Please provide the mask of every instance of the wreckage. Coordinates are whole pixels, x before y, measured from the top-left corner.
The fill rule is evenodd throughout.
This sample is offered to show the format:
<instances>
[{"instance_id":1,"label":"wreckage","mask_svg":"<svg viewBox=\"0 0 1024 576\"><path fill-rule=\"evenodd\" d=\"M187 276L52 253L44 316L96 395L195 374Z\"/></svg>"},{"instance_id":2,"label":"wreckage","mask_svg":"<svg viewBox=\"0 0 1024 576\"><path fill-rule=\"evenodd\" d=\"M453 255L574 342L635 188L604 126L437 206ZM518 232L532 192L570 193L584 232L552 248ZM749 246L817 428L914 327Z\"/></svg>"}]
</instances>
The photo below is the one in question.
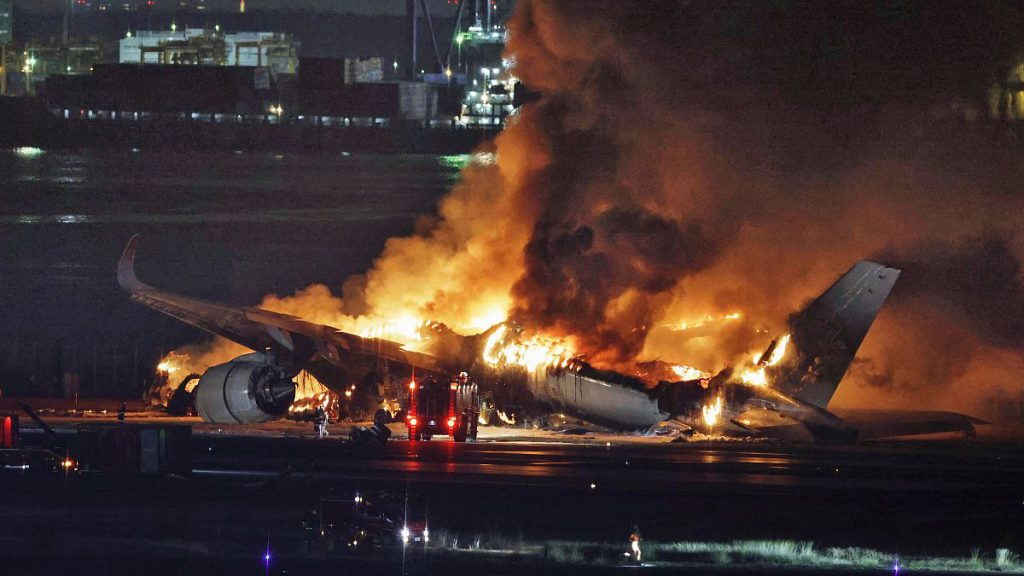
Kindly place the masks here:
<instances>
[{"instance_id":1,"label":"wreckage","mask_svg":"<svg viewBox=\"0 0 1024 576\"><path fill-rule=\"evenodd\" d=\"M633 375L599 369L557 347L525 347L519 327L505 322L477 335L463 336L438 323L424 325L425 342L419 352L387 339L363 337L291 316L251 307L231 307L163 292L139 281L133 266L138 239L135 235L128 244L118 264L118 282L137 302L255 351L205 370L194 390L195 407L205 421L221 423L257 423L284 416L295 397L294 377L304 369L329 388L343 391L351 383L369 379L426 377L447 378L468 368L483 390L492 392L496 404L524 411L559 411L596 424L619 430L640 430L674 419L699 428L800 440L850 440L952 431L972 432L976 419L951 412L827 410L828 404L901 271L865 260L857 263L817 299L789 319L790 334L776 340L747 369L727 368L713 376L661 362L640 363Z\"/></svg>"}]
</instances>

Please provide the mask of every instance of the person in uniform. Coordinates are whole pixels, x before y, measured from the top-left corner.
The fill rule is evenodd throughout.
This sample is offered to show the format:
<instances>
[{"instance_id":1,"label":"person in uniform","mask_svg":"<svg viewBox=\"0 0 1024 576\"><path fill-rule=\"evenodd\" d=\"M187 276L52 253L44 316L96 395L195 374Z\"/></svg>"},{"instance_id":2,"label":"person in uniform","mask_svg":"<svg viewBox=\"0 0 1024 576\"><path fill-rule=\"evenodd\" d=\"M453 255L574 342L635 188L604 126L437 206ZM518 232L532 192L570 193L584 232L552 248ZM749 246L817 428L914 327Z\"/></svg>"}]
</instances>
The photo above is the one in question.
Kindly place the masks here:
<instances>
[{"instance_id":1,"label":"person in uniform","mask_svg":"<svg viewBox=\"0 0 1024 576\"><path fill-rule=\"evenodd\" d=\"M317 438L323 438L327 436L328 432L326 427L327 423L327 416L326 412L322 406L317 406L314 413L314 424L315 434Z\"/></svg>"},{"instance_id":2,"label":"person in uniform","mask_svg":"<svg viewBox=\"0 0 1024 576\"><path fill-rule=\"evenodd\" d=\"M630 547L632 555L632 559L639 564L641 561L641 555L640 542L642 539L639 526L635 524L629 538L630 542Z\"/></svg>"}]
</instances>

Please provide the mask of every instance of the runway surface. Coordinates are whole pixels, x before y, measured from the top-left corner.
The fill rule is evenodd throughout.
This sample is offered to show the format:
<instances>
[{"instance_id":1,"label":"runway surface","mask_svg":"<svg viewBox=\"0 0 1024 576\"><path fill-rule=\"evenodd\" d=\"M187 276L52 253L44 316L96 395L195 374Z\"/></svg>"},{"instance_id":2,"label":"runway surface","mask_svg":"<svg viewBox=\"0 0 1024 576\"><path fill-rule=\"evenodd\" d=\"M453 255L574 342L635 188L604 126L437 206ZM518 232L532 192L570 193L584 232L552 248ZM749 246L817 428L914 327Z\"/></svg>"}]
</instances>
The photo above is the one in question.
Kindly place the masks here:
<instances>
[{"instance_id":1,"label":"runway surface","mask_svg":"<svg viewBox=\"0 0 1024 576\"><path fill-rule=\"evenodd\" d=\"M739 441L667 442L663 439L615 435L488 431L489 440L473 443L392 441L377 448L354 446L341 439L345 427L334 427L330 439L310 438L310 426L285 422L249 430L197 424L191 441L193 473L189 478L153 478L88 474L43 478L6 474L9 525L0 532L0 545L17 545L20 551L40 540L62 548L64 558L92 557L92 550L115 544L144 556L210 557L212 567L223 559L259 554L269 531L283 554L304 566L302 523L324 498L352 498L357 492L394 503L408 498L415 513L429 515L431 530L461 544L576 541L606 543L622 540L637 523L651 543L758 541L810 542L819 549L862 547L896 554L968 557L974 547L991 556L997 548L1024 551L1024 453L1016 443L959 440L826 445ZM517 573L501 562L487 573ZM74 421L53 422L67 435ZM29 553L26 566L39 559Z\"/></svg>"},{"instance_id":2,"label":"runway surface","mask_svg":"<svg viewBox=\"0 0 1024 576\"><path fill-rule=\"evenodd\" d=\"M429 442L393 441L382 447L359 447L338 441L205 435L195 437L194 465L196 474L276 474L288 467L302 471L309 460L316 461L314 475L324 479L376 479L478 483L557 485L588 483L642 485L650 489L697 484L723 484L747 486L756 489L942 490L961 489L1017 489L1024 474L1024 452L1012 446L973 445L968 443L923 443L825 446L735 442L637 443L633 442L611 443L490 442L460 444L436 440Z\"/></svg>"}]
</instances>

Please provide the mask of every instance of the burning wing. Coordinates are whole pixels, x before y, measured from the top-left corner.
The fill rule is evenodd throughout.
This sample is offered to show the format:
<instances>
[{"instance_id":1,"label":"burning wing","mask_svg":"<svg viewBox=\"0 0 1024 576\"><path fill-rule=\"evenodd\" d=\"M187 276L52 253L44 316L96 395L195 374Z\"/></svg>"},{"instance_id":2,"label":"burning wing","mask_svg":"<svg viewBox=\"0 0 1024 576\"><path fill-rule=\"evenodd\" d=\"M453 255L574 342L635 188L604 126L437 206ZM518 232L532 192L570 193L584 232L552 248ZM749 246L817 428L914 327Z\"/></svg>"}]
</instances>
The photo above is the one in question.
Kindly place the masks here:
<instances>
[{"instance_id":1,"label":"burning wing","mask_svg":"<svg viewBox=\"0 0 1024 576\"><path fill-rule=\"evenodd\" d=\"M226 338L258 352L270 350L275 357L291 366L296 372L316 360L322 359L333 365L346 367L358 363L388 361L432 372L441 371L438 360L431 356L406 350L398 343L377 338L366 338L343 332L326 325L311 323L292 316L252 307L237 308L163 292L141 282L134 272L134 261L138 238L138 234L129 241L118 264L118 282L130 294L133 300L203 330Z\"/></svg>"}]
</instances>

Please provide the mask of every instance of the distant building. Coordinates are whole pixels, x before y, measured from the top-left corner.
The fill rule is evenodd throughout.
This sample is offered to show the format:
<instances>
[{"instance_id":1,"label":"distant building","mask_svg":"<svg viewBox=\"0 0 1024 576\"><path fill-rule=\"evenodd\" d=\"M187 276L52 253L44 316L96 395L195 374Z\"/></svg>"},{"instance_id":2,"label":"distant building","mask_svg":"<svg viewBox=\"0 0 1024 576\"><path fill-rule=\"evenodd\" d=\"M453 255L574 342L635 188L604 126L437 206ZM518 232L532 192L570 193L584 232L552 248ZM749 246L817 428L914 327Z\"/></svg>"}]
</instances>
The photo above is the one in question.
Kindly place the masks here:
<instances>
[{"instance_id":1,"label":"distant building","mask_svg":"<svg viewBox=\"0 0 1024 576\"><path fill-rule=\"evenodd\" d=\"M223 34L217 30L205 29L188 29L184 30L144 31L128 35L119 41L119 64L167 64L260 67L269 68L274 76L282 74L295 74L298 66L298 45L290 35L271 32L244 32Z\"/></svg>"},{"instance_id":2,"label":"distant building","mask_svg":"<svg viewBox=\"0 0 1024 576\"><path fill-rule=\"evenodd\" d=\"M156 6L144 0L76 0L69 7L73 12L112 11L138 11L142 9L151 9ZM162 8L167 9L172 9L178 12L194 11L201 12L207 10L206 0L176 0L172 2L165 0L161 0Z\"/></svg>"},{"instance_id":3,"label":"distant building","mask_svg":"<svg viewBox=\"0 0 1024 576\"><path fill-rule=\"evenodd\" d=\"M69 74L74 75L89 74L95 66L106 62L113 57L112 50L106 49L99 39L75 39L66 46L61 46L57 41L41 42L29 41L21 51L8 52L8 66L14 59L17 63L16 72L20 81L7 86L7 94L17 96L35 94L40 86L51 76Z\"/></svg>"},{"instance_id":4,"label":"distant building","mask_svg":"<svg viewBox=\"0 0 1024 576\"><path fill-rule=\"evenodd\" d=\"M344 61L344 82L347 84L355 83L382 82L384 78L382 59L378 57L372 58L346 58Z\"/></svg>"}]
</instances>

